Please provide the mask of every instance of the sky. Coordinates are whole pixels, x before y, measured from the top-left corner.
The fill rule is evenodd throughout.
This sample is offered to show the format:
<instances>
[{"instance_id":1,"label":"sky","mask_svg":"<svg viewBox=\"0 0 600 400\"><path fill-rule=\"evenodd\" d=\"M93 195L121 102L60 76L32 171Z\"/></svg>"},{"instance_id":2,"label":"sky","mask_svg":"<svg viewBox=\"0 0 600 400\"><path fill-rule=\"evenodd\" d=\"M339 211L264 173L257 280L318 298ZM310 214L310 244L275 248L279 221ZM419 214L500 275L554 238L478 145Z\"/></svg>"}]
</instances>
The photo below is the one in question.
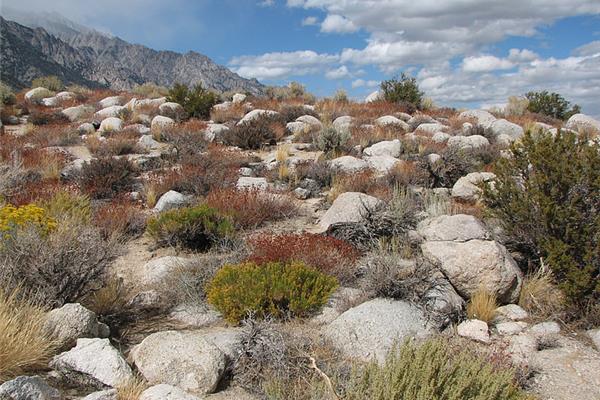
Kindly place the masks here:
<instances>
[{"instance_id":1,"label":"sky","mask_svg":"<svg viewBox=\"0 0 600 400\"><path fill-rule=\"evenodd\" d=\"M600 0L242 0L0 0L6 6L27 10L54 11L85 25L158 50L198 51L245 77L258 79L267 85L282 85L296 80L318 97L331 96L339 89L344 89L352 99L361 100L379 87L380 81L393 78L404 72L417 78L421 88L437 105L464 108L501 106L511 95L522 95L531 90L546 90L558 92L572 102L580 105L586 113L600 118Z\"/></svg>"}]
</instances>

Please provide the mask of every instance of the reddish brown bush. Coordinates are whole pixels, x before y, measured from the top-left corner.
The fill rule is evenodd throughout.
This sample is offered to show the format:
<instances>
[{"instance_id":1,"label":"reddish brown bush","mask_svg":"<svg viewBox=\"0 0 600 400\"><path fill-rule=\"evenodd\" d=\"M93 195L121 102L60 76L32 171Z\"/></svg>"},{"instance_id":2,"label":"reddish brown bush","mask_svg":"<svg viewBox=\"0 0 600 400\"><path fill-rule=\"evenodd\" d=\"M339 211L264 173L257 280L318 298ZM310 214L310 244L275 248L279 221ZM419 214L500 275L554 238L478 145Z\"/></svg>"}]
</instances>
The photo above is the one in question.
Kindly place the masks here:
<instances>
[{"instance_id":1,"label":"reddish brown bush","mask_svg":"<svg viewBox=\"0 0 600 400\"><path fill-rule=\"evenodd\" d=\"M89 162L84 163L78 179L81 189L91 197L95 199L109 198L127 191L131 190L135 180L136 168L130 161L124 158L102 158L100 159L93 159Z\"/></svg>"},{"instance_id":2,"label":"reddish brown bush","mask_svg":"<svg viewBox=\"0 0 600 400\"><path fill-rule=\"evenodd\" d=\"M94 224L99 230L104 238L108 238L124 236L134 237L139 235L144 232L146 219L140 208L124 199L117 199L101 205L96 209L93 215Z\"/></svg>"},{"instance_id":3,"label":"reddish brown bush","mask_svg":"<svg viewBox=\"0 0 600 400\"><path fill-rule=\"evenodd\" d=\"M263 224L268 221L275 221L290 217L297 213L297 208L292 198L287 195L264 192L256 190L238 190L234 188L214 190L208 195L206 201L208 205L231 217L237 227L242 228L255 228Z\"/></svg>"},{"instance_id":4,"label":"reddish brown bush","mask_svg":"<svg viewBox=\"0 0 600 400\"><path fill-rule=\"evenodd\" d=\"M263 234L252 237L248 242L251 253L247 261L259 264L270 262L277 262L300 261L325 273L335 276L342 282L347 282L355 276L355 266L360 254L353 246L344 241L332 237L306 233L301 234L291 234L273 235Z\"/></svg>"}]
</instances>

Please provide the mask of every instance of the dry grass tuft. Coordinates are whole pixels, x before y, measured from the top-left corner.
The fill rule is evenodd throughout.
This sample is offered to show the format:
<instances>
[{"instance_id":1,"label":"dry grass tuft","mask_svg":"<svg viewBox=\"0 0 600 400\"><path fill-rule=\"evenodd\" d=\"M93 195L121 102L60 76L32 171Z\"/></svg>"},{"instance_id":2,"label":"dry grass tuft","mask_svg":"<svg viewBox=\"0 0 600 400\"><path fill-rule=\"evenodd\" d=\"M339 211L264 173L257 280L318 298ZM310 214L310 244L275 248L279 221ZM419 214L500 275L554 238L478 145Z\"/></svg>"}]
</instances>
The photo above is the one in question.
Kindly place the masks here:
<instances>
[{"instance_id":1,"label":"dry grass tuft","mask_svg":"<svg viewBox=\"0 0 600 400\"><path fill-rule=\"evenodd\" d=\"M44 331L45 309L27 300L21 298L19 288L7 293L0 288L0 383L31 371L46 368L50 357L54 354L57 344L51 336Z\"/></svg>"},{"instance_id":2,"label":"dry grass tuft","mask_svg":"<svg viewBox=\"0 0 600 400\"><path fill-rule=\"evenodd\" d=\"M136 377L123 384L117 387L117 400L138 400L143 392L148 386L146 382L142 378Z\"/></svg>"},{"instance_id":3,"label":"dry grass tuft","mask_svg":"<svg viewBox=\"0 0 600 400\"><path fill-rule=\"evenodd\" d=\"M495 315L495 311L498 306L496 296L481 286L472 296L467 305L467 315L469 319L477 319L486 322L492 321Z\"/></svg>"},{"instance_id":4,"label":"dry grass tuft","mask_svg":"<svg viewBox=\"0 0 600 400\"><path fill-rule=\"evenodd\" d=\"M550 317L560 314L565 306L565 300L562 292L554 282L551 272L546 268L542 267L536 272L525 277L522 287L519 299L519 305L529 312L532 318L536 320L546 320Z\"/></svg>"}]
</instances>

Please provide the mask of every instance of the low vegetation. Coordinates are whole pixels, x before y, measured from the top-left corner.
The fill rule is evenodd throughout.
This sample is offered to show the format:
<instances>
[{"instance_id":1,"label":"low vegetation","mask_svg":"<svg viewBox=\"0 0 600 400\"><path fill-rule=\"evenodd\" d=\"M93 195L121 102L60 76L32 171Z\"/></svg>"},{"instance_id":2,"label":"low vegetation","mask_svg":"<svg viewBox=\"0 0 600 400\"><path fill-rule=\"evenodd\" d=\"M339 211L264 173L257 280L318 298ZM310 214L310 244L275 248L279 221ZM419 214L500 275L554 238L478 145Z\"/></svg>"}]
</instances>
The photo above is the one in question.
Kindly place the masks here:
<instances>
[{"instance_id":1,"label":"low vegetation","mask_svg":"<svg viewBox=\"0 0 600 400\"><path fill-rule=\"evenodd\" d=\"M198 84L191 89L186 85L177 83L168 91L167 100L182 105L189 118L208 118L212 107L214 105L218 102L218 98L216 94L203 88L201 84Z\"/></svg>"},{"instance_id":2,"label":"low vegetation","mask_svg":"<svg viewBox=\"0 0 600 400\"><path fill-rule=\"evenodd\" d=\"M237 265L227 265L220 269L208 286L207 295L208 302L221 312L230 323L238 323L247 316L252 315L259 318L270 316L281 318L288 317L304 317L315 311L324 305L337 286L337 280L318 271L300 262L269 262L261 265L253 263L245 263Z\"/></svg>"},{"instance_id":3,"label":"low vegetation","mask_svg":"<svg viewBox=\"0 0 600 400\"><path fill-rule=\"evenodd\" d=\"M381 90L383 94L383 98L390 103L398 103L409 107L413 109L420 109L422 105L424 93L420 89L415 78L402 73L398 78L388 80L381 82Z\"/></svg>"},{"instance_id":4,"label":"low vegetation","mask_svg":"<svg viewBox=\"0 0 600 400\"><path fill-rule=\"evenodd\" d=\"M494 319L495 311L498 306L496 296L492 293L483 287L479 287L470 298L466 310L468 319L477 319L489 323Z\"/></svg>"},{"instance_id":5,"label":"low vegetation","mask_svg":"<svg viewBox=\"0 0 600 400\"><path fill-rule=\"evenodd\" d=\"M558 93L545 91L537 92L527 92L525 96L528 101L527 109L531 112L546 115L561 120L566 120L571 116L580 112L581 110L578 104L573 105Z\"/></svg>"},{"instance_id":6,"label":"low vegetation","mask_svg":"<svg viewBox=\"0 0 600 400\"><path fill-rule=\"evenodd\" d=\"M46 77L41 77L33 79L30 85L34 88L38 87L42 87L47 89L51 91L57 92L63 90L64 86L62 81L56 76L44 76Z\"/></svg>"}]
</instances>

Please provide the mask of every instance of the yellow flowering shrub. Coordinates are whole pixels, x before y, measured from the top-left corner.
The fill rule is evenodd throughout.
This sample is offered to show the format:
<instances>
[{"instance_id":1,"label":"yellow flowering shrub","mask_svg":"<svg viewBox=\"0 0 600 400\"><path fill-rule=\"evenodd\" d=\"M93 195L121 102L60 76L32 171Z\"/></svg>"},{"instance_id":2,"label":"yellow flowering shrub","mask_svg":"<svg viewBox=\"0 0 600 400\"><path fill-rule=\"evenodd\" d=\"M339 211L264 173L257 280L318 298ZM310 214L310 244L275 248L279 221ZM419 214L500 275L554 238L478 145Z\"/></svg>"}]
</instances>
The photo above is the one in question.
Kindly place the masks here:
<instances>
[{"instance_id":1,"label":"yellow flowering shrub","mask_svg":"<svg viewBox=\"0 0 600 400\"><path fill-rule=\"evenodd\" d=\"M42 234L46 234L53 230L57 227L57 223L55 219L49 216L45 209L32 204L30 204L18 207L9 204L0 207L0 232L9 235L16 229L28 226L33 226L38 229Z\"/></svg>"}]
</instances>

